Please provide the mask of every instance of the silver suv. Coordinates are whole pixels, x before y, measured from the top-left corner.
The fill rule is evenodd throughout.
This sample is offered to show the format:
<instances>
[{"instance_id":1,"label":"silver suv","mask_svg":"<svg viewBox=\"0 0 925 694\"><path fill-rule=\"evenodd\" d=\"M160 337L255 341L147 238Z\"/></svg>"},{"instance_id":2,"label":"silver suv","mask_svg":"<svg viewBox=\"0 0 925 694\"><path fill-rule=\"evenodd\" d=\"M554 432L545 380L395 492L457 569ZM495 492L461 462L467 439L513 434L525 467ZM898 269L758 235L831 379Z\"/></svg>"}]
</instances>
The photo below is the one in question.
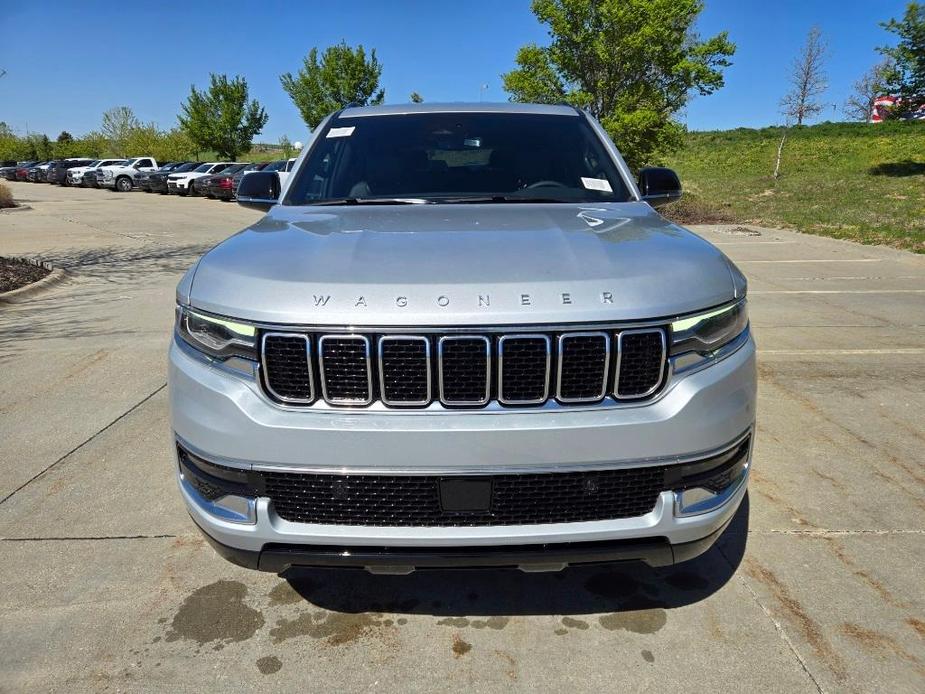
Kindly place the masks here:
<instances>
[{"instance_id":1,"label":"silver suv","mask_svg":"<svg viewBox=\"0 0 925 694\"><path fill-rule=\"evenodd\" d=\"M345 108L322 122L283 186L275 172L248 172L237 191L240 204L268 211L265 217L207 252L178 284L176 329L169 356L171 421L180 489L192 518L221 555L243 566L277 572L300 566L350 566L402 574L422 567L509 566L553 571L569 564L632 560L667 566L704 552L728 525L745 494L754 432L756 384L755 348L747 322L745 277L716 247L655 213L653 207L681 196L678 178L668 169L643 169L637 182L600 125L585 112L561 105L413 105Z\"/></svg>"}]
</instances>

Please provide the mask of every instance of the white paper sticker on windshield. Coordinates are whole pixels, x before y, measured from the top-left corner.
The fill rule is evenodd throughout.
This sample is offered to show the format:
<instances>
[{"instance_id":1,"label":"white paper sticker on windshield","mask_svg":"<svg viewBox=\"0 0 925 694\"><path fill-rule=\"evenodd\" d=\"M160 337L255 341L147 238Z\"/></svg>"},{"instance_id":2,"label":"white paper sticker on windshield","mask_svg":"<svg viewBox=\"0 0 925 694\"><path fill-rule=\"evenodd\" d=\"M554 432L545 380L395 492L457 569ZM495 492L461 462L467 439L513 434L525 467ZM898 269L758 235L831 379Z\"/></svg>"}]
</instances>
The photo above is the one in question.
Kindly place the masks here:
<instances>
[{"instance_id":1,"label":"white paper sticker on windshield","mask_svg":"<svg viewBox=\"0 0 925 694\"><path fill-rule=\"evenodd\" d=\"M355 129L355 126L348 126L350 127L331 128L325 137L329 138L348 137L352 135Z\"/></svg>"},{"instance_id":2,"label":"white paper sticker on windshield","mask_svg":"<svg viewBox=\"0 0 925 694\"><path fill-rule=\"evenodd\" d=\"M608 192L612 192L612 187L607 179L581 177L581 182L586 189Z\"/></svg>"}]
</instances>

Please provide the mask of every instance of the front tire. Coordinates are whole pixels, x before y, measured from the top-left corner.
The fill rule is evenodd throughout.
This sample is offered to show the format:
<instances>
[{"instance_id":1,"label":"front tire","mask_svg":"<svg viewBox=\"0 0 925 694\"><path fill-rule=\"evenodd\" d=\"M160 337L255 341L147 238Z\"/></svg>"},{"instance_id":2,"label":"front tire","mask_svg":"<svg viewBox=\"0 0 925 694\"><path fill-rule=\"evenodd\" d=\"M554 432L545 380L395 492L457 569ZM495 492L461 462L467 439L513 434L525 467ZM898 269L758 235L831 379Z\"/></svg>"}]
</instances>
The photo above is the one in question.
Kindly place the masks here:
<instances>
[{"instance_id":1,"label":"front tire","mask_svg":"<svg viewBox=\"0 0 925 694\"><path fill-rule=\"evenodd\" d=\"M131 178L127 176L121 176L116 179L115 185L115 189L119 192L130 192L133 186Z\"/></svg>"}]
</instances>

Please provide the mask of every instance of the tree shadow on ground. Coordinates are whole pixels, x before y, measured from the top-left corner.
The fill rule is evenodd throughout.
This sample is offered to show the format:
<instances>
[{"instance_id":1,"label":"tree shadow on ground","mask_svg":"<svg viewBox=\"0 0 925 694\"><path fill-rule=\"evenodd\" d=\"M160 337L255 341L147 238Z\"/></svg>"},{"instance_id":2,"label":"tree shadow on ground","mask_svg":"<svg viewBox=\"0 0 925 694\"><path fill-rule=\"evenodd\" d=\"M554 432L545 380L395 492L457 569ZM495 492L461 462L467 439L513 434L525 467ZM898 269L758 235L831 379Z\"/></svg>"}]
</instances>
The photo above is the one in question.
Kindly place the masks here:
<instances>
[{"instance_id":1,"label":"tree shadow on ground","mask_svg":"<svg viewBox=\"0 0 925 694\"><path fill-rule=\"evenodd\" d=\"M297 593L315 606L343 613L385 612L453 617L535 615L584 615L648 610L656 621L664 610L699 602L716 592L732 578L745 552L748 530L749 500L747 494L730 526L713 547L698 558L673 567L653 568L639 562L575 567L554 573L524 573L517 570L463 570L419 571L407 576L372 575L363 570L305 569L289 572L283 576ZM472 624L492 627L492 622L472 622Z\"/></svg>"},{"instance_id":2,"label":"tree shadow on ground","mask_svg":"<svg viewBox=\"0 0 925 694\"><path fill-rule=\"evenodd\" d=\"M868 173L875 176L898 177L905 177L919 175L925 175L925 162L918 162L907 159L899 162L882 163L868 168Z\"/></svg>"}]
</instances>

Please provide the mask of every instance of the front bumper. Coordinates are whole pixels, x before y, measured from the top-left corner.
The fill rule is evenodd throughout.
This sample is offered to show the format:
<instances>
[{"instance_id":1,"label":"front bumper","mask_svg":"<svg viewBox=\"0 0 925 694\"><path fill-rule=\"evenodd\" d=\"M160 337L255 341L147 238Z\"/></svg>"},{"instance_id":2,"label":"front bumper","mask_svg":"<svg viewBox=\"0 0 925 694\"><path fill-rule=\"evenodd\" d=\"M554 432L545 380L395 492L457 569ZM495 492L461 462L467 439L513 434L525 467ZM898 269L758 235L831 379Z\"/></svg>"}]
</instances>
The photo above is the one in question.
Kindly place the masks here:
<instances>
[{"instance_id":1,"label":"front bumper","mask_svg":"<svg viewBox=\"0 0 925 694\"><path fill-rule=\"evenodd\" d=\"M275 406L264 397L255 379L206 362L174 341L170 350L169 384L172 428L178 442L193 453L220 465L247 470L308 471L332 474L380 473L460 475L626 468L693 460L722 451L754 428L756 379L754 343L750 338L739 350L708 368L674 379L657 401L634 407L492 412L294 411ZM524 525L441 527L381 527L288 522L276 514L268 497L257 497L253 503L253 522L237 522L224 517L180 477L180 489L193 520L225 556L245 565L278 572L289 565L358 565L366 568L471 565L559 566L574 563L638 559L657 565L688 559L706 549L730 521L746 492L747 469L712 507L691 516L678 513L676 492L662 491L651 511L641 516L609 520Z\"/></svg>"}]
</instances>

